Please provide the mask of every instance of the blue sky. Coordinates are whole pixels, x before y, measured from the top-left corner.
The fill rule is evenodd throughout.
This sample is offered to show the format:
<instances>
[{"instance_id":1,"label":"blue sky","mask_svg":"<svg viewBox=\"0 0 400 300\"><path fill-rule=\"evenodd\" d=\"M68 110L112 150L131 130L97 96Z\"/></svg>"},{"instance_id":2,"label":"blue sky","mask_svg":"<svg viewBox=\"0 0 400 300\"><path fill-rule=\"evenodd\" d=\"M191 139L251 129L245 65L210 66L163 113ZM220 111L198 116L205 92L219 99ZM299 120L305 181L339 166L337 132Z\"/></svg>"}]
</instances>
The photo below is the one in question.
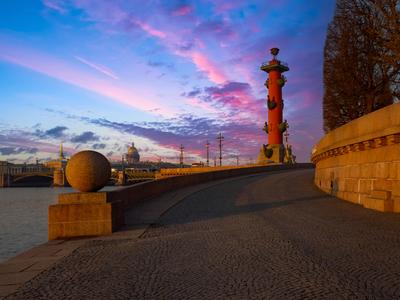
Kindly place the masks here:
<instances>
[{"instance_id":1,"label":"blue sky","mask_svg":"<svg viewBox=\"0 0 400 300\"><path fill-rule=\"evenodd\" d=\"M59 145L62 141L68 155L84 149L95 149L114 160L119 159L131 142L135 142L143 159L162 159L174 162L178 160L180 143L185 146L185 155L188 162L205 160L205 141L210 140L212 156L217 152L216 136L221 131L225 137L224 154L226 163L236 163L235 155L239 155L243 163L255 160L261 145L268 140L261 128L267 119L265 79L267 75L258 69L262 62L270 59L269 49L276 46L281 49L279 57L290 65L290 71L285 74L288 80L283 92L285 103L284 117L289 121L290 140L299 161L308 161L310 150L322 135L322 55L327 26L333 15L334 1L301 1L297 0L255 1L137 1L49 0L37 1L5 0L0 2L0 116L0 159L15 162L32 162L37 158L44 160L56 158Z\"/></svg>"}]
</instances>

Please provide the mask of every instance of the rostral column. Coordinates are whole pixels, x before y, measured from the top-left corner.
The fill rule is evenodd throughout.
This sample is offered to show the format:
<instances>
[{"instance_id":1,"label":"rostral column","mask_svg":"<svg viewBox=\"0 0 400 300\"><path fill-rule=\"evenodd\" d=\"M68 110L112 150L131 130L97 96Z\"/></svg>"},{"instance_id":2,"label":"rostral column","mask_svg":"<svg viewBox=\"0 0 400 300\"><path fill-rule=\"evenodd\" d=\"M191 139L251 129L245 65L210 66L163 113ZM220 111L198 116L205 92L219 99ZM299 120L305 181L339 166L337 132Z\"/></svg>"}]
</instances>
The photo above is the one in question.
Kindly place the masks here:
<instances>
[{"instance_id":1,"label":"rostral column","mask_svg":"<svg viewBox=\"0 0 400 300\"><path fill-rule=\"evenodd\" d=\"M272 48L271 51L273 58L267 63L262 64L260 69L268 73L268 78L265 83L265 85L268 90L267 104L268 108L268 124L266 121L263 129L268 135L268 144L262 146L258 159L259 163L263 164L271 162L278 163L284 163L285 151L282 135L287 130L288 126L287 120L283 121L283 110L282 87L286 84L286 79L281 73L288 71L289 67L284 63L277 59L276 57L279 52L279 48Z\"/></svg>"}]
</instances>

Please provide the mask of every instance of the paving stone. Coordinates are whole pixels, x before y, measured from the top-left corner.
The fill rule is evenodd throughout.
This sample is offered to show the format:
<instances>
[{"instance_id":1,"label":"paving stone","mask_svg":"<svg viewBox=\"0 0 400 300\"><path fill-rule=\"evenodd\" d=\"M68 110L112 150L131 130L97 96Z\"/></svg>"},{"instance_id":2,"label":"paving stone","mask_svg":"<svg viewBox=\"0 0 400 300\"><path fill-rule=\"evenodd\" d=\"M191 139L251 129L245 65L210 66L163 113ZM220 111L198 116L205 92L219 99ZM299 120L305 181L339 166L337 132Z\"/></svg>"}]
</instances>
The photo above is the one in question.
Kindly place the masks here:
<instances>
[{"instance_id":1,"label":"paving stone","mask_svg":"<svg viewBox=\"0 0 400 300\"><path fill-rule=\"evenodd\" d=\"M5 274L21 272L29 268L36 263L30 260L21 260L17 262L5 262L1 264L0 265L0 274Z\"/></svg>"},{"instance_id":2,"label":"paving stone","mask_svg":"<svg viewBox=\"0 0 400 300\"><path fill-rule=\"evenodd\" d=\"M24 271L26 272L10 273L4 274L0 274L0 286L11 285L19 284L25 282L29 280L36 275L37 275L37 271Z\"/></svg>"},{"instance_id":3,"label":"paving stone","mask_svg":"<svg viewBox=\"0 0 400 300\"><path fill-rule=\"evenodd\" d=\"M48 268L58 261L58 258L44 258L39 260L38 260L28 268L27 267L26 271L42 271Z\"/></svg>"},{"instance_id":4,"label":"paving stone","mask_svg":"<svg viewBox=\"0 0 400 300\"><path fill-rule=\"evenodd\" d=\"M400 235L400 217L395 214L384 214L366 209L321 193L313 184L313 170L300 170L237 179L204 189L191 194L167 211L138 238L98 239L86 243L28 282L6 299L204 299L400 299Z\"/></svg>"},{"instance_id":5,"label":"paving stone","mask_svg":"<svg viewBox=\"0 0 400 300\"><path fill-rule=\"evenodd\" d=\"M13 293L18 289L19 285L17 284L15 285L0 285L0 300L2 299L6 296Z\"/></svg>"}]
</instances>

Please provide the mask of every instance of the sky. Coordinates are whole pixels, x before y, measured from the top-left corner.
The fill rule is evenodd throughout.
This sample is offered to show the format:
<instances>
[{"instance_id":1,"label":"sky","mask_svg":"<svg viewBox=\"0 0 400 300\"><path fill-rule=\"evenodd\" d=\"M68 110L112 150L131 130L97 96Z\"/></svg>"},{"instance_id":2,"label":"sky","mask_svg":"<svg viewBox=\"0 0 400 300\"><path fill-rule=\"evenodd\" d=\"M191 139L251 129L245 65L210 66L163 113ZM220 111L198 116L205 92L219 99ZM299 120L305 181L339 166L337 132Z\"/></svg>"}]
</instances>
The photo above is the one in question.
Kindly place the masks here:
<instances>
[{"instance_id":1,"label":"sky","mask_svg":"<svg viewBox=\"0 0 400 300\"><path fill-rule=\"evenodd\" d=\"M262 63L271 59L269 48L276 47L281 49L278 58L288 63L290 70L285 73L287 82L283 89L284 117L289 123L289 141L299 162L309 162L312 147L322 137L323 49L328 24L333 16L335 0L220 0L216 1L138 0L1 0L0 6L0 160L18 163L50 160L58 157L59 146L62 141L67 156L86 149L97 150L116 162L133 141L143 160L179 161L179 146L184 145L185 163L205 161L207 139L210 144L210 158L218 157L217 136L220 131L224 137L223 148L223 164L234 164L238 155L240 163L255 162L262 144L267 144L267 136L262 130L267 114L265 81L268 75L259 69Z\"/></svg>"}]
</instances>

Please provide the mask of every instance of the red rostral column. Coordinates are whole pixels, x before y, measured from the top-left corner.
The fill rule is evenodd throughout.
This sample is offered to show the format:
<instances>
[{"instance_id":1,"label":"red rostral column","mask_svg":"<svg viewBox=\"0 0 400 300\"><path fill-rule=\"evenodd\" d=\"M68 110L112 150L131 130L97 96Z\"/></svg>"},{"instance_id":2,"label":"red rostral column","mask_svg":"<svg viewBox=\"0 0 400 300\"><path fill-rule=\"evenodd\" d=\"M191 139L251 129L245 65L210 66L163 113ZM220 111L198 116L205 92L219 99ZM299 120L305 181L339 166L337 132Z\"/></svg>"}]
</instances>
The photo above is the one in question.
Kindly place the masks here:
<instances>
[{"instance_id":1,"label":"red rostral column","mask_svg":"<svg viewBox=\"0 0 400 300\"><path fill-rule=\"evenodd\" d=\"M274 56L268 63L264 63L260 68L263 71L267 72L269 76L265 84L268 89L268 96L267 100L268 108L268 123L265 123L264 131L268 134L268 144L263 146L262 151L264 155L264 160L268 160L280 163L283 162L284 156L283 138L282 137L283 133L287 128L287 122L283 120L283 111L282 88L285 84L286 78L281 74L289 70L288 65L275 58L279 52L279 48L272 48L270 53Z\"/></svg>"}]
</instances>

